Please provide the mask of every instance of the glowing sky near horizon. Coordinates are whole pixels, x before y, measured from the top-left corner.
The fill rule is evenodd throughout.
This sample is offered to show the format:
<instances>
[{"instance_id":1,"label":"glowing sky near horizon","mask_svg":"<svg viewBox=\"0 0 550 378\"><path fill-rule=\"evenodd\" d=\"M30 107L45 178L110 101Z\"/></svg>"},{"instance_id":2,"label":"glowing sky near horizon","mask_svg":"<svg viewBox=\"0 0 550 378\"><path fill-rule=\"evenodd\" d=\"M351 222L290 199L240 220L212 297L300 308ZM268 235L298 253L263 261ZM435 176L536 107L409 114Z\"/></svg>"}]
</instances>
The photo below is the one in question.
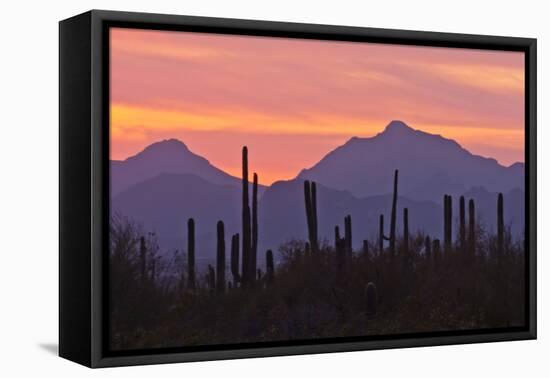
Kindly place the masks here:
<instances>
[{"instance_id":1,"label":"glowing sky near horizon","mask_svg":"<svg viewBox=\"0 0 550 378\"><path fill-rule=\"evenodd\" d=\"M301 169L313 165L329 152L354 136L367 137L380 133L391 120L398 119L417 129L454 139L474 154L495 158L505 166L524 159L524 53L498 51L308 40L113 28L111 32L111 159L122 160L137 153L153 142L174 137L183 141L191 150L232 175L240 176L242 145L248 145L251 170L258 172L262 184L295 177Z\"/></svg>"}]
</instances>

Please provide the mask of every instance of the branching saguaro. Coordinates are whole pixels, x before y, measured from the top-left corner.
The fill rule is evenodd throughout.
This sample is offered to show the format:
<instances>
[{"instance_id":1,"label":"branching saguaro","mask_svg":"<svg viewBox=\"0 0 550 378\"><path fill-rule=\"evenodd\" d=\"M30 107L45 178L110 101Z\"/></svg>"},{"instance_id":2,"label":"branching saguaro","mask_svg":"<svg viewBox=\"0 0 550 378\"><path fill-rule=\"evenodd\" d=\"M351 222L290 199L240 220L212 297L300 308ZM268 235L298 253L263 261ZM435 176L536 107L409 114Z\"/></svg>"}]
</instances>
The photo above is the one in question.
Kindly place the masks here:
<instances>
[{"instance_id":1,"label":"branching saguaro","mask_svg":"<svg viewBox=\"0 0 550 378\"><path fill-rule=\"evenodd\" d=\"M304 183L304 195L306 214L307 223L308 231L308 238L312 253L318 252L317 224L318 226L317 216L316 193L316 183L306 180Z\"/></svg>"},{"instance_id":2,"label":"branching saguaro","mask_svg":"<svg viewBox=\"0 0 550 378\"><path fill-rule=\"evenodd\" d=\"M226 262L225 257L225 246L224 225L223 221L218 221L217 226L217 251L216 272L217 280L216 291L220 294L224 294L226 282L225 277L225 266Z\"/></svg>"},{"instance_id":3,"label":"branching saguaro","mask_svg":"<svg viewBox=\"0 0 550 378\"><path fill-rule=\"evenodd\" d=\"M196 282L195 273L195 224L193 218L189 218L187 226L188 230L188 235L187 239L188 243L187 251L188 263L187 261L188 271L188 287L191 291L195 289L195 280Z\"/></svg>"},{"instance_id":4,"label":"branching saguaro","mask_svg":"<svg viewBox=\"0 0 550 378\"><path fill-rule=\"evenodd\" d=\"M396 243L396 224L397 208L398 186L398 170L395 170L394 175L393 191L392 208L391 213L390 226L389 245L390 253L394 256L396 251L395 247Z\"/></svg>"}]
</instances>

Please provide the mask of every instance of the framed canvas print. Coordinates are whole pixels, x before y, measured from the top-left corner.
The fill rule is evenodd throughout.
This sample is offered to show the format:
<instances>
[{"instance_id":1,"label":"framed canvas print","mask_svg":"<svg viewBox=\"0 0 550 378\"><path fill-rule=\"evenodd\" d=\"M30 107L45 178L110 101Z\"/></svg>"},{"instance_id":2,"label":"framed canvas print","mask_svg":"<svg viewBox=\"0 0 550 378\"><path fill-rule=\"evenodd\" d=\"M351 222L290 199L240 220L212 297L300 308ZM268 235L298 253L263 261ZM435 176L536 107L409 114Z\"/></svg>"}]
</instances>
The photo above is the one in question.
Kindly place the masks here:
<instances>
[{"instance_id":1,"label":"framed canvas print","mask_svg":"<svg viewBox=\"0 0 550 378\"><path fill-rule=\"evenodd\" d=\"M101 11L92 11L60 22L60 356L95 367L527 339L536 338L536 133L536 43L534 39Z\"/></svg>"}]
</instances>

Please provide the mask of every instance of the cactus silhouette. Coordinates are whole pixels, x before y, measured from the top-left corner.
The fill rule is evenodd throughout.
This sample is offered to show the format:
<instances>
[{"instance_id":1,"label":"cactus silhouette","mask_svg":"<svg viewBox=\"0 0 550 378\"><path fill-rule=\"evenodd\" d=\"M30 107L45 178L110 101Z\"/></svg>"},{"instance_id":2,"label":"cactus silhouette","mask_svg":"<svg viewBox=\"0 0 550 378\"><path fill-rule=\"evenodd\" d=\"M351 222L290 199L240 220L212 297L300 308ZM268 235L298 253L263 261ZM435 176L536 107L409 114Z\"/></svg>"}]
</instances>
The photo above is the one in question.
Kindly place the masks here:
<instances>
[{"instance_id":1,"label":"cactus silhouette","mask_svg":"<svg viewBox=\"0 0 550 378\"><path fill-rule=\"evenodd\" d=\"M351 259L352 255L352 228L351 215L347 215L344 220L345 220L345 249L346 257L347 259Z\"/></svg>"},{"instance_id":2,"label":"cactus silhouette","mask_svg":"<svg viewBox=\"0 0 550 378\"><path fill-rule=\"evenodd\" d=\"M251 257L250 268L252 272L256 272L257 260L258 234L258 208L257 204L258 190L258 176L255 172L253 175L253 184L252 207L252 224Z\"/></svg>"},{"instance_id":3,"label":"cactus silhouette","mask_svg":"<svg viewBox=\"0 0 550 378\"><path fill-rule=\"evenodd\" d=\"M188 268L188 288L194 291L195 287L195 224L193 218L189 218L187 226L188 226L188 246L187 250L188 264L187 262Z\"/></svg>"},{"instance_id":4,"label":"cactus silhouette","mask_svg":"<svg viewBox=\"0 0 550 378\"><path fill-rule=\"evenodd\" d=\"M466 245L466 232L465 211L465 201L464 196L461 196L459 202L459 233L460 247L462 251L465 251Z\"/></svg>"},{"instance_id":5,"label":"cactus silhouette","mask_svg":"<svg viewBox=\"0 0 550 378\"><path fill-rule=\"evenodd\" d=\"M237 287L241 279L239 272L239 234L237 233L232 236L231 245L231 271L233 278L233 287Z\"/></svg>"},{"instance_id":6,"label":"cactus silhouette","mask_svg":"<svg viewBox=\"0 0 550 378\"><path fill-rule=\"evenodd\" d=\"M475 222L475 204L473 199L469 199L469 215L468 220L469 224L468 229L469 227L468 236L469 252L473 257L475 254L475 231L476 233L475 227L476 229Z\"/></svg>"},{"instance_id":7,"label":"cactus silhouette","mask_svg":"<svg viewBox=\"0 0 550 378\"><path fill-rule=\"evenodd\" d=\"M367 319L371 319L375 317L377 308L378 296L376 285L372 282L368 282L366 286L365 292L365 296L366 312Z\"/></svg>"},{"instance_id":8,"label":"cactus silhouette","mask_svg":"<svg viewBox=\"0 0 550 378\"><path fill-rule=\"evenodd\" d=\"M379 220L379 236L378 240L379 246L379 254L381 254L383 253L384 245L384 216L381 214L380 213Z\"/></svg>"},{"instance_id":9,"label":"cactus silhouette","mask_svg":"<svg viewBox=\"0 0 550 378\"><path fill-rule=\"evenodd\" d=\"M308 237L311 250L314 254L318 250L317 245L317 225L316 186L315 182L310 183L307 179L304 183L304 194L306 214L308 230Z\"/></svg>"},{"instance_id":10,"label":"cactus silhouette","mask_svg":"<svg viewBox=\"0 0 550 378\"><path fill-rule=\"evenodd\" d=\"M243 286L247 286L253 278L254 272L250 270L251 250L251 230L249 198L248 163L248 150L245 145L242 150L242 225L242 275L241 277Z\"/></svg>"},{"instance_id":11,"label":"cactus silhouette","mask_svg":"<svg viewBox=\"0 0 550 378\"><path fill-rule=\"evenodd\" d=\"M273 254L272 250L267 250L266 253L266 279L269 286L272 282L273 284L274 276L274 263Z\"/></svg>"},{"instance_id":12,"label":"cactus silhouette","mask_svg":"<svg viewBox=\"0 0 550 378\"><path fill-rule=\"evenodd\" d=\"M340 236L339 226L335 226L335 230L334 247L336 251L338 248L341 237Z\"/></svg>"},{"instance_id":13,"label":"cactus silhouette","mask_svg":"<svg viewBox=\"0 0 550 378\"><path fill-rule=\"evenodd\" d=\"M225 244L224 225L223 221L219 220L217 224L217 256L216 265L217 287L217 291L219 294L223 294L225 290L225 286L226 282L225 277L225 265L226 261L225 256Z\"/></svg>"},{"instance_id":14,"label":"cactus silhouette","mask_svg":"<svg viewBox=\"0 0 550 378\"><path fill-rule=\"evenodd\" d=\"M450 251L452 246L452 197L449 195L445 195L444 198L444 250L446 253Z\"/></svg>"},{"instance_id":15,"label":"cactus silhouette","mask_svg":"<svg viewBox=\"0 0 550 378\"><path fill-rule=\"evenodd\" d=\"M504 211L503 194L499 192L497 203L497 248L499 256L502 256L504 249L504 217L503 215Z\"/></svg>"},{"instance_id":16,"label":"cactus silhouette","mask_svg":"<svg viewBox=\"0 0 550 378\"><path fill-rule=\"evenodd\" d=\"M407 255L408 257L409 247L409 231L408 212L408 208L404 208L403 211L403 220L404 224L403 225L404 229L403 234L403 249L406 257Z\"/></svg>"},{"instance_id":17,"label":"cactus silhouette","mask_svg":"<svg viewBox=\"0 0 550 378\"><path fill-rule=\"evenodd\" d=\"M390 224L389 248L392 255L392 257L395 253L396 229L396 216L397 208L398 186L398 170L395 170L394 175L393 193L392 206Z\"/></svg>"}]
</instances>

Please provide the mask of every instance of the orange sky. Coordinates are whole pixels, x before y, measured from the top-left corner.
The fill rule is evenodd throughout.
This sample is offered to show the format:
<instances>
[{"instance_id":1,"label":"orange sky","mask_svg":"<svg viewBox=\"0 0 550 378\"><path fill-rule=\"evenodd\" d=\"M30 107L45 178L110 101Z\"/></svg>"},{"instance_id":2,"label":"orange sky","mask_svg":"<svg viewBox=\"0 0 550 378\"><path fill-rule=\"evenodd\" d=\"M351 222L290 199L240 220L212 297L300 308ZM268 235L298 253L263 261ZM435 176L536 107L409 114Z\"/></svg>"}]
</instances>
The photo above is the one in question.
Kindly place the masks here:
<instances>
[{"instance_id":1,"label":"orange sky","mask_svg":"<svg viewBox=\"0 0 550 378\"><path fill-rule=\"evenodd\" d=\"M412 127L454 139L473 153L494 158L505 165L524 160L524 53L274 38L126 29L111 29L111 159L122 159L135 154L153 142L170 138L180 139L194 152L205 157L213 164L233 175L240 176L241 146L248 145L251 170L258 172L260 183L269 184L276 180L294 178L303 167L310 167L330 151L354 136L364 137L378 134L392 119L400 119Z\"/></svg>"}]
</instances>

